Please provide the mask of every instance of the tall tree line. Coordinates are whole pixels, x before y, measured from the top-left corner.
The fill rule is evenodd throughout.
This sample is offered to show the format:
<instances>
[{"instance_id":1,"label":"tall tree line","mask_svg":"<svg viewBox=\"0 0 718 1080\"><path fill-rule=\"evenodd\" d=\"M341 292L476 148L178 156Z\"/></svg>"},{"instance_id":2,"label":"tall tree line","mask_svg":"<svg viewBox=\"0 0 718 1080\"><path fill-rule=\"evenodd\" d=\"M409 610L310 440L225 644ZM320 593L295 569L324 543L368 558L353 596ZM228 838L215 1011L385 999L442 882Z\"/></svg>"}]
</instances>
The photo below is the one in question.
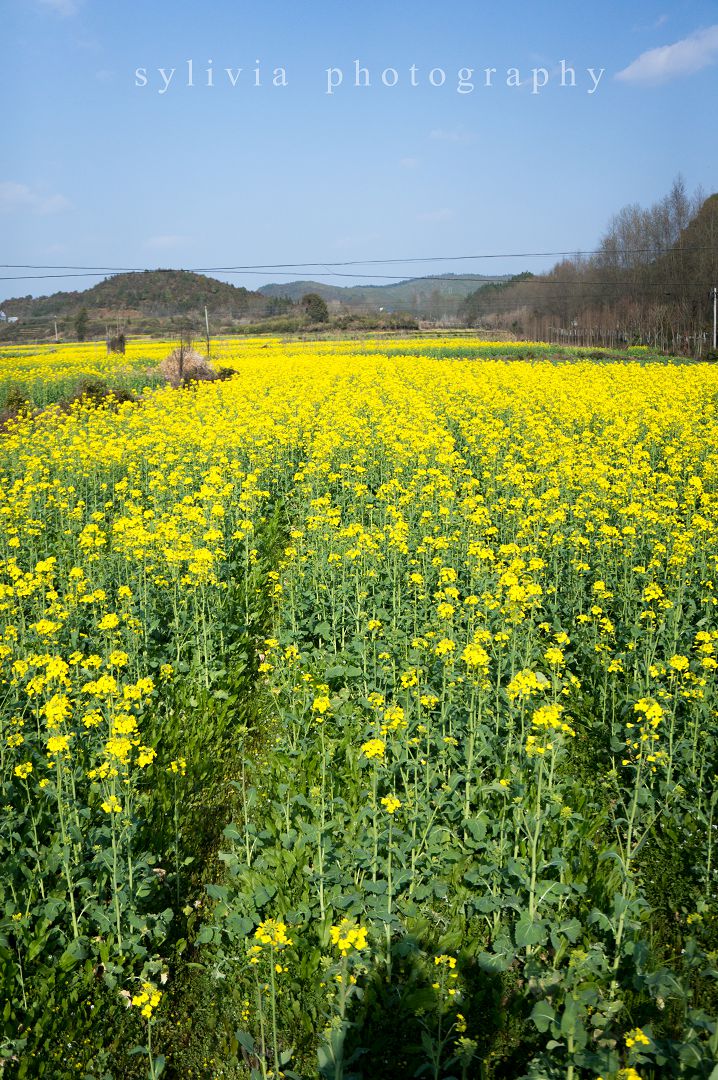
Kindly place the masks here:
<instances>
[{"instance_id":1,"label":"tall tree line","mask_svg":"<svg viewBox=\"0 0 718 1080\"><path fill-rule=\"evenodd\" d=\"M706 198L700 190L690 195L681 176L677 178L668 194L648 209L632 203L612 217L593 255L564 259L545 275L523 275L504 285L480 289L467 298L461 311L466 324L494 326L529 336L564 338L575 343L598 344L641 343L702 356L710 346L712 312L711 287L718 282L718 193Z\"/></svg>"}]
</instances>

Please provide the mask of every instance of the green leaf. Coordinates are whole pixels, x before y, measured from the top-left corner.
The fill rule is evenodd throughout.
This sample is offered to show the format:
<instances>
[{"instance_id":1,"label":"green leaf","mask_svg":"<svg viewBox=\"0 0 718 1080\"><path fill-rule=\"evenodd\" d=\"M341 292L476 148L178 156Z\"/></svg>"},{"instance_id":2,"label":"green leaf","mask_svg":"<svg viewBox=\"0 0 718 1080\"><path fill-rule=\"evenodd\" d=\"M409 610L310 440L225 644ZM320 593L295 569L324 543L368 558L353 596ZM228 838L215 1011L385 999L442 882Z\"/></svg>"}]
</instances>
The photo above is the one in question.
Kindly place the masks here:
<instances>
[{"instance_id":1,"label":"green leaf","mask_svg":"<svg viewBox=\"0 0 718 1080\"><path fill-rule=\"evenodd\" d=\"M611 929L611 922L607 915L594 907L589 915L588 920L589 925L596 925L603 931L607 931Z\"/></svg>"},{"instance_id":2,"label":"green leaf","mask_svg":"<svg viewBox=\"0 0 718 1080\"><path fill-rule=\"evenodd\" d=\"M236 1031L235 1034L237 1041L245 1050L248 1054L253 1055L255 1051L255 1046L253 1037L249 1032L243 1031Z\"/></svg>"},{"instance_id":3,"label":"green leaf","mask_svg":"<svg viewBox=\"0 0 718 1080\"><path fill-rule=\"evenodd\" d=\"M68 971L78 963L86 958L88 954L87 950L80 939L76 939L71 942L65 950L59 960L59 967L64 971Z\"/></svg>"},{"instance_id":4,"label":"green leaf","mask_svg":"<svg viewBox=\"0 0 718 1080\"><path fill-rule=\"evenodd\" d=\"M484 817L471 818L467 823L467 830L476 842L480 842L484 840L486 835L487 823Z\"/></svg>"},{"instance_id":5,"label":"green leaf","mask_svg":"<svg viewBox=\"0 0 718 1080\"><path fill-rule=\"evenodd\" d=\"M255 923L253 920L245 916L234 915L230 915L226 921L227 928L239 937L245 937L254 929Z\"/></svg>"},{"instance_id":6,"label":"green leaf","mask_svg":"<svg viewBox=\"0 0 718 1080\"><path fill-rule=\"evenodd\" d=\"M546 924L540 920L532 920L529 914L525 913L521 917L516 925L515 932L515 941L518 948L524 948L539 944L543 944L547 939L547 933Z\"/></svg>"},{"instance_id":7,"label":"green leaf","mask_svg":"<svg viewBox=\"0 0 718 1080\"><path fill-rule=\"evenodd\" d=\"M560 1027L562 1035L575 1035L577 1030L581 1027L581 1022L579 1012L579 1005L573 995L568 995L565 1002Z\"/></svg>"},{"instance_id":8,"label":"green leaf","mask_svg":"<svg viewBox=\"0 0 718 1080\"><path fill-rule=\"evenodd\" d=\"M555 1011L551 1005L546 1001L536 1002L531 1014L531 1018L534 1022L539 1032L545 1033L551 1024L555 1019Z\"/></svg>"},{"instance_id":9,"label":"green leaf","mask_svg":"<svg viewBox=\"0 0 718 1080\"><path fill-rule=\"evenodd\" d=\"M214 899L226 899L228 892L228 888L211 883L210 883L205 886L208 896Z\"/></svg>"},{"instance_id":10,"label":"green leaf","mask_svg":"<svg viewBox=\"0 0 718 1080\"><path fill-rule=\"evenodd\" d=\"M485 971L494 972L506 972L510 969L514 959L513 955L505 952L497 953L493 953L481 952L478 957L478 962L481 969Z\"/></svg>"},{"instance_id":11,"label":"green leaf","mask_svg":"<svg viewBox=\"0 0 718 1080\"><path fill-rule=\"evenodd\" d=\"M254 892L254 902L257 909L261 909L265 905L273 898L277 891L276 886L270 884L261 886Z\"/></svg>"},{"instance_id":12,"label":"green leaf","mask_svg":"<svg viewBox=\"0 0 718 1080\"><path fill-rule=\"evenodd\" d=\"M565 935L572 944L575 944L579 937L582 929L582 924L578 919L574 918L561 924L559 928L559 932Z\"/></svg>"}]
</instances>

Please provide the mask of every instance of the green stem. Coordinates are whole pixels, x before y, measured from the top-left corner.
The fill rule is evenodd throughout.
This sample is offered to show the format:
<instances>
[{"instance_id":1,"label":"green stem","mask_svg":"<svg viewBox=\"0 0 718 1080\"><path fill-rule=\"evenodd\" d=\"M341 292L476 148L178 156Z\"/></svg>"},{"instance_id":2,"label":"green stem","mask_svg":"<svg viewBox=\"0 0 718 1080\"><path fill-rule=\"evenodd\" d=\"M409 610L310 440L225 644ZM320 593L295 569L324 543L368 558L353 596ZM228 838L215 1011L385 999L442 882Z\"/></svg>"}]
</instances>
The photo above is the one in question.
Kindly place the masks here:
<instances>
[{"instance_id":1,"label":"green stem","mask_svg":"<svg viewBox=\"0 0 718 1080\"><path fill-rule=\"evenodd\" d=\"M273 1050L275 1074L276 1079L280 1077L277 1030L276 1007L275 966L275 958L274 947L270 945L270 983L271 1003L272 1025Z\"/></svg>"},{"instance_id":2,"label":"green stem","mask_svg":"<svg viewBox=\"0 0 718 1080\"><path fill-rule=\"evenodd\" d=\"M538 849L542 820L541 804L544 767L544 756L540 754L539 763L539 772L537 784L535 822L531 840L531 870L529 896L529 913L532 920L536 917L536 892Z\"/></svg>"},{"instance_id":3,"label":"green stem","mask_svg":"<svg viewBox=\"0 0 718 1080\"><path fill-rule=\"evenodd\" d=\"M111 823L112 835L113 869L113 875L112 879L113 887L113 894L118 944L118 950L121 954L123 945L122 941L121 924L121 916L118 889L117 863L118 863L117 849L116 828L113 814Z\"/></svg>"},{"instance_id":4,"label":"green stem","mask_svg":"<svg viewBox=\"0 0 718 1080\"><path fill-rule=\"evenodd\" d=\"M152 1028L151 1021L148 1021L147 1038L147 1045L149 1060L149 1072L150 1080L156 1080L156 1074L154 1058L152 1048L152 1039L151 1032Z\"/></svg>"},{"instance_id":5,"label":"green stem","mask_svg":"<svg viewBox=\"0 0 718 1080\"><path fill-rule=\"evenodd\" d=\"M372 812L373 824L372 828L373 840L372 877L373 882L377 881L378 858L378 829L377 806L377 769L375 765L373 770L372 791Z\"/></svg>"},{"instance_id":6,"label":"green stem","mask_svg":"<svg viewBox=\"0 0 718 1080\"><path fill-rule=\"evenodd\" d=\"M76 941L79 937L79 931L77 919L72 877L69 864L68 845L62 795L63 791L62 779L63 775L61 759L59 755L56 760L57 775L58 779L57 788L57 796L63 852L63 864L70 902L73 934Z\"/></svg>"}]
</instances>

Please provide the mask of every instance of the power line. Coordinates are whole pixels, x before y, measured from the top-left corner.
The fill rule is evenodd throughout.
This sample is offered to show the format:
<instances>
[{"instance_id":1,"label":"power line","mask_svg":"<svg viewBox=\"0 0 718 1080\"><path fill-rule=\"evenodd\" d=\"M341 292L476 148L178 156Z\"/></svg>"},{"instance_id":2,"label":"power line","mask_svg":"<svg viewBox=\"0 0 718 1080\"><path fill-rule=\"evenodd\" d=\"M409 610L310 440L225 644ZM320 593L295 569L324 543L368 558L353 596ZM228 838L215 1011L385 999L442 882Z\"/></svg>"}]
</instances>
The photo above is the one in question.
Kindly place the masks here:
<instances>
[{"instance_id":1,"label":"power line","mask_svg":"<svg viewBox=\"0 0 718 1080\"><path fill-rule=\"evenodd\" d=\"M194 272L202 272L227 270L279 269L284 268L293 269L312 266L343 266L476 260L500 258L515 258L592 255L605 253L603 249L571 249L573 250L555 251L496 253L488 253L452 256L439 256L344 260L340 261L320 260L291 263L263 264L243 264L231 266L218 266L194 268ZM101 270L113 272L143 272L149 268L125 267L83 266L56 264L0 264L2 268L62 269L73 270ZM655 247L623 248L616 254L666 254L676 250L676 247L661 249ZM681 252L694 251L713 251L711 247L703 247L696 245L687 245L679 249Z\"/></svg>"},{"instance_id":2,"label":"power line","mask_svg":"<svg viewBox=\"0 0 718 1080\"><path fill-rule=\"evenodd\" d=\"M204 268L194 272L228 272L234 270L266 270L287 268L296 269L303 267L342 267L371 265L412 264L428 262L454 262L474 260L497 259L563 257L579 257L604 254L603 249L587 250L574 250L568 251L489 253L471 255L374 259L300 263L269 264L252 266L220 267ZM631 254L647 254L657 257L673 252L674 248L659 250L652 248L621 249L620 255ZM680 251L713 252L714 248L693 247L687 246Z\"/></svg>"},{"instance_id":3,"label":"power line","mask_svg":"<svg viewBox=\"0 0 718 1080\"><path fill-rule=\"evenodd\" d=\"M9 269L32 269L55 270L77 270L100 271L110 273L116 273L127 272L132 273L143 272L136 268L126 267L103 267L95 266L91 267L58 265L52 264L0 264L0 268Z\"/></svg>"},{"instance_id":4,"label":"power line","mask_svg":"<svg viewBox=\"0 0 718 1080\"><path fill-rule=\"evenodd\" d=\"M565 257L579 257L606 254L603 249L584 250L574 249L559 251L492 253L451 256L437 256L347 260L337 261L318 260L293 263L261 264L246 264L189 268L186 272L207 273L273 270L297 270L320 267L345 267L356 266L414 264L433 262L453 262L498 259ZM153 268L143 267L128 267L84 266L53 264L0 264L1 269L25 269L83 271L89 276L99 273L149 273ZM616 254L620 257L632 254L647 254L655 258L676 252L676 248L657 249L652 248L624 248ZM679 249L680 253L694 252L713 252L715 248L687 245ZM173 272L173 268L155 268L161 272ZM0 280L21 280L21 278L0 278ZM50 277L56 275L38 275L38 277ZM66 276L80 276L73 273Z\"/></svg>"},{"instance_id":5,"label":"power line","mask_svg":"<svg viewBox=\"0 0 718 1080\"><path fill-rule=\"evenodd\" d=\"M607 281L581 280L577 279L573 281L549 280L545 277L515 278L505 275L494 278L480 275L424 275L418 278L405 278L394 275L346 273L338 271L326 271L317 275L317 278L366 279L371 282L379 279L399 285L426 282L476 283L477 289L489 284L561 286L567 288L578 286L583 287L634 287L632 283L619 280ZM0 276L0 281L51 280L85 277L106 277L106 273L91 273L46 274L9 276ZM686 286L705 288L712 288L712 283L692 281L666 281L664 282L643 282L635 286L640 289L647 288L678 288ZM254 276L255 270L241 270L217 269L217 272L239 276ZM279 276L296 277L291 271L278 271ZM134 276L157 271L126 271ZM178 272L208 273L208 271L180 271Z\"/></svg>"}]
</instances>

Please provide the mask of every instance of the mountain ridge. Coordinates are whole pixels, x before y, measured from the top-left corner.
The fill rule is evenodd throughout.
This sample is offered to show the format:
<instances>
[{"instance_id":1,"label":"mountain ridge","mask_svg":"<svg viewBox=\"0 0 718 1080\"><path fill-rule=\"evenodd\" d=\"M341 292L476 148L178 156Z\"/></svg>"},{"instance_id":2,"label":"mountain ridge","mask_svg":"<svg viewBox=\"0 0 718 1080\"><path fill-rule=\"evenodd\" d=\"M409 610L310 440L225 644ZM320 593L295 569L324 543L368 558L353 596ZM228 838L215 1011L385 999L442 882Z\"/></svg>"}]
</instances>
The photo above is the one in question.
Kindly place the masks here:
<instances>
[{"instance_id":1,"label":"mountain ridge","mask_svg":"<svg viewBox=\"0 0 718 1080\"><path fill-rule=\"evenodd\" d=\"M446 297L454 298L458 301L482 286L498 281L508 280L511 275L447 274L413 277L386 284L342 285L327 284L309 279L301 279L284 283L270 283L260 286L258 290L262 295L275 298L288 298L295 302L308 292L315 292L327 302L334 301L350 306L373 306L383 301L383 306L405 304L407 311L415 311L417 304L428 301L433 293Z\"/></svg>"}]
</instances>

